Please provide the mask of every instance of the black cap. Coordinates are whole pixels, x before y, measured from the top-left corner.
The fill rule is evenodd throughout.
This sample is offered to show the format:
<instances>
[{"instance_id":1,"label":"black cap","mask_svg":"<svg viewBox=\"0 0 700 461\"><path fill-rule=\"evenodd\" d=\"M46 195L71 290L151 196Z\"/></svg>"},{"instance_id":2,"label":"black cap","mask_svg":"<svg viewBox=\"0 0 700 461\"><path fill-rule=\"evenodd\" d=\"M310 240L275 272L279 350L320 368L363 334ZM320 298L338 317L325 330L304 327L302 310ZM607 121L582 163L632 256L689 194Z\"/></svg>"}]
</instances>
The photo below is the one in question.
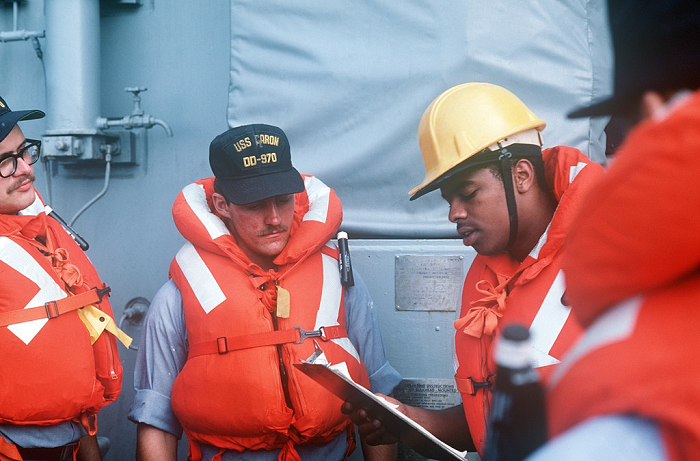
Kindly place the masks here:
<instances>
[{"instance_id":1,"label":"black cap","mask_svg":"<svg viewBox=\"0 0 700 461\"><path fill-rule=\"evenodd\" d=\"M638 102L644 92L650 90L694 89L700 87L700 2L696 0L608 0L608 8L614 55L614 91L613 96L589 106L578 109L569 114L570 118L628 113Z\"/></svg>"},{"instance_id":2,"label":"black cap","mask_svg":"<svg viewBox=\"0 0 700 461\"><path fill-rule=\"evenodd\" d=\"M5 139L5 138L20 120L29 120L43 118L46 114L39 110L34 110L12 111L4 99L0 96L0 142Z\"/></svg>"},{"instance_id":3,"label":"black cap","mask_svg":"<svg viewBox=\"0 0 700 461\"><path fill-rule=\"evenodd\" d=\"M298 171L292 166L289 142L284 132L278 127L262 124L254 124L232 128L216 137L210 144L209 159L210 165L224 196L231 202L237 205L243 205L276 196L297 193L304 190L304 182Z\"/></svg>"}]
</instances>

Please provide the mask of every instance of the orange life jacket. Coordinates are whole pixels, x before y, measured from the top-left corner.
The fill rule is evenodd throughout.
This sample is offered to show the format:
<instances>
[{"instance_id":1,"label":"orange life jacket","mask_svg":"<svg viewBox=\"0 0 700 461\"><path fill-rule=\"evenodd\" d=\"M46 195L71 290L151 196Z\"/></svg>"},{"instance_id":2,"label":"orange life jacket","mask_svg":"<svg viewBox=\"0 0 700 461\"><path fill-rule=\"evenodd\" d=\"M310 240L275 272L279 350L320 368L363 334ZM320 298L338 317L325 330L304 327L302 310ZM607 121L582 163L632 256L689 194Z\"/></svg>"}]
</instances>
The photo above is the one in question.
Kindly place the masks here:
<instances>
[{"instance_id":1,"label":"orange life jacket","mask_svg":"<svg viewBox=\"0 0 700 461\"><path fill-rule=\"evenodd\" d=\"M305 177L306 191L296 195L295 226L286 250L277 258L278 271L263 272L242 253L222 222L207 205L212 193L212 178L199 181L186 187L177 198L173 210L176 225L188 240L171 264L170 274L182 294L189 345L188 360L172 386L172 406L190 441L238 451L283 448L280 458L295 450L292 446L307 442L322 443L330 441L350 426L350 420L339 412L342 401L296 370L294 365L314 354L314 342L303 337L311 331L331 363L345 362L354 380L368 387L369 381L359 355L347 337L342 287L339 280L337 248L324 245L336 231L342 217L339 200L329 188L313 177ZM280 301L280 287L289 293L289 318L273 315ZM285 397L284 381L288 384L289 403Z\"/></svg>"},{"instance_id":2,"label":"orange life jacket","mask_svg":"<svg viewBox=\"0 0 700 461\"><path fill-rule=\"evenodd\" d=\"M473 442L481 454L485 442L491 395L488 389L492 383L496 368L492 355L493 340L504 324L519 323L530 327L536 364L544 378L553 365L558 362L582 330L562 301L565 289L560 267L561 251L567 231L581 199L596 179L602 175L602 168L576 149L562 146L543 150L547 180L559 202L549 227L529 256L521 263L506 254L497 256L477 256L471 266L464 283L460 318L455 323L456 332L455 343L458 365L455 377L457 387L462 396L465 414Z\"/></svg>"},{"instance_id":3,"label":"orange life jacket","mask_svg":"<svg viewBox=\"0 0 700 461\"><path fill-rule=\"evenodd\" d=\"M697 366L700 361L700 337L697 333L697 327L700 323L700 309L696 308L700 299L700 274L642 297L633 298L605 312L586 331L583 337L553 374L548 395L549 430L553 437L591 417L608 414L631 414L654 421L659 425L670 460L693 460L700 451L700 388Z\"/></svg>"},{"instance_id":4,"label":"orange life jacket","mask_svg":"<svg viewBox=\"0 0 700 461\"><path fill-rule=\"evenodd\" d=\"M0 215L0 326L0 400L0 422L16 425L51 425L70 420L81 422L90 433L95 433L94 416L102 407L116 399L121 389L122 371L114 336L103 334L91 345L90 334L76 309L92 303L109 316L113 315L103 284L88 258L57 221L45 215L43 202L37 194L36 201L19 215ZM16 323L13 319L28 315L41 310L44 317Z\"/></svg>"},{"instance_id":5,"label":"orange life jacket","mask_svg":"<svg viewBox=\"0 0 700 461\"><path fill-rule=\"evenodd\" d=\"M697 370L700 359L700 338L696 332L700 321L700 246L698 238L700 215L693 208L700 200L697 172L700 167L700 93L699 89L676 105L666 116L649 118L634 128L618 151L603 181L591 192L571 233L567 253L562 264L569 287L567 293L573 312L587 330L581 341L566 358L552 378L548 404L551 432L556 435L592 416L608 414L630 414L653 420L660 428L670 460L695 459L700 451L700 381Z\"/></svg>"}]
</instances>

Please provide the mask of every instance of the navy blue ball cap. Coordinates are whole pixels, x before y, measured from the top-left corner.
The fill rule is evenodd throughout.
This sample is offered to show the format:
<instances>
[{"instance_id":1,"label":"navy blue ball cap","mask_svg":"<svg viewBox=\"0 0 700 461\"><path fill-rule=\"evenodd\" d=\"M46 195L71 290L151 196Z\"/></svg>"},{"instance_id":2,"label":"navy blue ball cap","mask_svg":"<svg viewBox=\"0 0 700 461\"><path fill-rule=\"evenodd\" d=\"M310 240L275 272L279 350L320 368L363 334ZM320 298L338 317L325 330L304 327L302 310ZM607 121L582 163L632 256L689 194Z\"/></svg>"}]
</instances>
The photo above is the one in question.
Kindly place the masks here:
<instances>
[{"instance_id":1,"label":"navy blue ball cap","mask_svg":"<svg viewBox=\"0 0 700 461\"><path fill-rule=\"evenodd\" d=\"M232 204L243 205L276 196L298 193L304 191L304 183L302 177L292 164L288 138L280 128L263 124L252 124L232 128L217 136L210 144L209 155L210 165L223 194Z\"/></svg>"},{"instance_id":2,"label":"navy blue ball cap","mask_svg":"<svg viewBox=\"0 0 700 461\"><path fill-rule=\"evenodd\" d=\"M22 120L29 120L42 118L46 115L43 111L37 110L32 110L12 111L4 99L0 96L0 142L5 139L18 122Z\"/></svg>"}]
</instances>

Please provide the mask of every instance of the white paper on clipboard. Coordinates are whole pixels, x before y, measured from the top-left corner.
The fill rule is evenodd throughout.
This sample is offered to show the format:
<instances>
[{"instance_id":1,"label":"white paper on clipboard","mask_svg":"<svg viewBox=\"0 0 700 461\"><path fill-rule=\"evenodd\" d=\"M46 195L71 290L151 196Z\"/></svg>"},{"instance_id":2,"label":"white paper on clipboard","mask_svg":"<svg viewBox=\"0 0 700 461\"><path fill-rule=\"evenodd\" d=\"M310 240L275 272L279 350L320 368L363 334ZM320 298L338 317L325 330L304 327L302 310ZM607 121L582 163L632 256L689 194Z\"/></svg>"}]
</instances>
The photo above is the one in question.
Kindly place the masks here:
<instances>
[{"instance_id":1,"label":"white paper on clipboard","mask_svg":"<svg viewBox=\"0 0 700 461\"><path fill-rule=\"evenodd\" d=\"M352 380L347 372L347 368L344 363L336 365L330 365L323 354L318 351L305 362L294 364L296 368L344 401L356 402L360 405L371 409L386 426L388 430L400 439L422 439L434 445L442 452L458 460L467 461L466 452L460 452L443 442L417 423L402 413L395 409L393 405Z\"/></svg>"}]
</instances>

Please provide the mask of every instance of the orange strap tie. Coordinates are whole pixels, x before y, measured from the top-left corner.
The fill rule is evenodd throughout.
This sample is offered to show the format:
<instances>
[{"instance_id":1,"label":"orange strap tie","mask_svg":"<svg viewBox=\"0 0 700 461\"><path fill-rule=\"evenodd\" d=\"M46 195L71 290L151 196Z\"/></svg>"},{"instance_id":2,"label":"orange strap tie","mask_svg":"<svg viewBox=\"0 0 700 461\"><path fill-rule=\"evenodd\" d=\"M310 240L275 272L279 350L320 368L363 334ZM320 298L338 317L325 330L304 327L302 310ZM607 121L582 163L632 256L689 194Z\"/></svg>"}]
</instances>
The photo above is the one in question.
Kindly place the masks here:
<instances>
[{"instance_id":1,"label":"orange strap tie","mask_svg":"<svg viewBox=\"0 0 700 461\"><path fill-rule=\"evenodd\" d=\"M316 330L307 331L299 327L295 327L285 330L279 330L232 337L220 337L213 341L208 341L196 343L190 345L188 358L190 358L202 355L213 354L218 354L222 355L232 351L264 346L292 343L300 344L305 340L309 338L318 338L324 341L348 336L345 328L339 325L334 326L323 326Z\"/></svg>"},{"instance_id":2,"label":"orange strap tie","mask_svg":"<svg viewBox=\"0 0 700 461\"><path fill-rule=\"evenodd\" d=\"M507 295L506 287L511 279L503 276L498 275L498 285L494 287L492 283L486 280L480 280L476 285L476 290L487 296L471 302L471 307L465 316L455 321L454 325L456 329L476 338L481 338L483 334L491 335L495 332L499 319L502 317L506 307L505 303Z\"/></svg>"},{"instance_id":3,"label":"orange strap tie","mask_svg":"<svg viewBox=\"0 0 700 461\"><path fill-rule=\"evenodd\" d=\"M29 308L3 312L0 313L0 327L30 321L42 319L51 319L56 318L65 313L73 311L92 304L100 303L105 295L109 296L111 290L106 284L101 288L94 288L85 292L67 297L57 300L47 302L43 305Z\"/></svg>"},{"instance_id":4,"label":"orange strap tie","mask_svg":"<svg viewBox=\"0 0 700 461\"><path fill-rule=\"evenodd\" d=\"M302 461L300 456L296 450L293 442L290 437L282 448L278 455L278 461Z\"/></svg>"}]
</instances>

